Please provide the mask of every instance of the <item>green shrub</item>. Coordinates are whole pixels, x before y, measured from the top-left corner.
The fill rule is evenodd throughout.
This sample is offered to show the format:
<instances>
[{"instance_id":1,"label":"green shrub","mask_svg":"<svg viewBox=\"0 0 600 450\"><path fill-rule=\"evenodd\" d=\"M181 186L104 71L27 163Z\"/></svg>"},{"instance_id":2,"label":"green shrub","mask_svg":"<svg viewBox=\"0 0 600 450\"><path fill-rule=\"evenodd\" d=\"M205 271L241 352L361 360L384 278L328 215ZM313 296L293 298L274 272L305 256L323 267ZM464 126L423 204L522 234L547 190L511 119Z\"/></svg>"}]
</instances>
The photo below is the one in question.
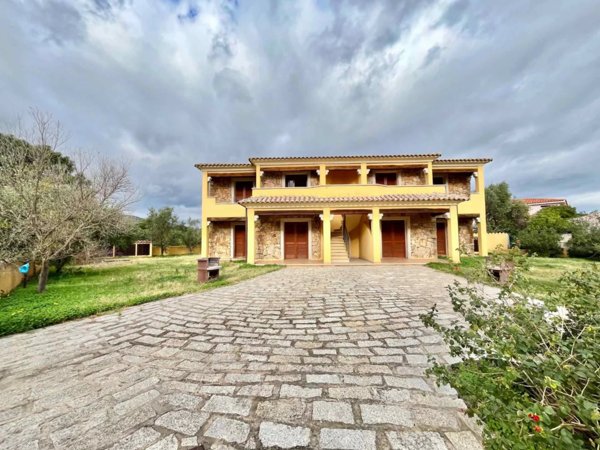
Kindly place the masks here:
<instances>
[{"instance_id":1,"label":"green shrub","mask_svg":"<svg viewBox=\"0 0 600 450\"><path fill-rule=\"evenodd\" d=\"M519 233L518 244L520 247L526 250L531 254L536 254L539 256L544 256L553 257L561 255L562 251L559 244L562 235L553 228L542 226L528 226L527 228Z\"/></svg>"},{"instance_id":2,"label":"green shrub","mask_svg":"<svg viewBox=\"0 0 600 450\"><path fill-rule=\"evenodd\" d=\"M573 257L589 258L590 259L600 260L600 227L593 227L588 224L577 224L572 230L572 237L569 243L569 255Z\"/></svg>"},{"instance_id":3,"label":"green shrub","mask_svg":"<svg viewBox=\"0 0 600 450\"><path fill-rule=\"evenodd\" d=\"M439 383L449 383L456 389L468 405L468 413L476 416L484 423L484 438L487 449L571 449L600 448L600 413L598 407L600 399L600 348L597 343L600 336L600 266L564 274L560 281L560 287L544 302L517 293L514 284L510 283L494 298L484 296L479 285L454 283L449 289L454 310L462 314L464 320L445 326L438 323L436 307L421 317L425 324L440 332L449 346L452 354L462 361L449 367L434 362L429 372L436 375ZM518 281L520 292L527 292L526 282L517 266L513 279Z\"/></svg>"}]
</instances>

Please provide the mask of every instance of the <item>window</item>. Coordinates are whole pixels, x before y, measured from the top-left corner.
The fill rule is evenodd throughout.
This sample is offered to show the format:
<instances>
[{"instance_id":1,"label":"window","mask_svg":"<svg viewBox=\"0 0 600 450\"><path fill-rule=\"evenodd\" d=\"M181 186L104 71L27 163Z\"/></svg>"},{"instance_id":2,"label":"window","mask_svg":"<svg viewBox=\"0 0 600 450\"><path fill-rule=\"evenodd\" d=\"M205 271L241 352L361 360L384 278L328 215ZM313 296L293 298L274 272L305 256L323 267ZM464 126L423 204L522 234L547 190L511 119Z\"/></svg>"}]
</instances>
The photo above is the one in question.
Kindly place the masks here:
<instances>
[{"instance_id":1,"label":"window","mask_svg":"<svg viewBox=\"0 0 600 450\"><path fill-rule=\"evenodd\" d=\"M470 191L473 193L477 192L477 180L475 176L473 175L472 174L469 178L470 184Z\"/></svg>"},{"instance_id":2,"label":"window","mask_svg":"<svg viewBox=\"0 0 600 450\"><path fill-rule=\"evenodd\" d=\"M235 183L234 196L235 202L242 200L251 196L252 195L253 181L237 181Z\"/></svg>"},{"instance_id":3,"label":"window","mask_svg":"<svg viewBox=\"0 0 600 450\"><path fill-rule=\"evenodd\" d=\"M308 175L306 174L295 174L293 175L285 175L285 187L307 187L308 185Z\"/></svg>"},{"instance_id":4,"label":"window","mask_svg":"<svg viewBox=\"0 0 600 450\"><path fill-rule=\"evenodd\" d=\"M391 185L396 185L397 183L397 174L395 173L376 173L375 176L376 184Z\"/></svg>"},{"instance_id":5,"label":"window","mask_svg":"<svg viewBox=\"0 0 600 450\"><path fill-rule=\"evenodd\" d=\"M446 177L444 176L433 176L433 184L436 185L442 185L446 184Z\"/></svg>"}]
</instances>

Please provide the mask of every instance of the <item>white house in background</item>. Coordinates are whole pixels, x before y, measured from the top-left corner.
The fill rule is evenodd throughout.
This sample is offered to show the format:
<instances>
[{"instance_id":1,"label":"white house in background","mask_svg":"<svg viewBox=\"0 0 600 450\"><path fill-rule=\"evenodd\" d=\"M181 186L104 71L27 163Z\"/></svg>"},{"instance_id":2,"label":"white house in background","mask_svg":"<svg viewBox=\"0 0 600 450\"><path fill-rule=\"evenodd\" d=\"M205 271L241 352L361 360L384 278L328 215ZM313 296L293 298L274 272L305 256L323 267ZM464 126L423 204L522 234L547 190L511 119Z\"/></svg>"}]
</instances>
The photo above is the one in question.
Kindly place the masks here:
<instances>
[{"instance_id":1,"label":"white house in background","mask_svg":"<svg viewBox=\"0 0 600 450\"><path fill-rule=\"evenodd\" d=\"M528 208L529 215L533 215L537 213L542 209L547 207L558 206L568 206L568 203L566 199L556 198L523 198L519 200L526 204Z\"/></svg>"}]
</instances>

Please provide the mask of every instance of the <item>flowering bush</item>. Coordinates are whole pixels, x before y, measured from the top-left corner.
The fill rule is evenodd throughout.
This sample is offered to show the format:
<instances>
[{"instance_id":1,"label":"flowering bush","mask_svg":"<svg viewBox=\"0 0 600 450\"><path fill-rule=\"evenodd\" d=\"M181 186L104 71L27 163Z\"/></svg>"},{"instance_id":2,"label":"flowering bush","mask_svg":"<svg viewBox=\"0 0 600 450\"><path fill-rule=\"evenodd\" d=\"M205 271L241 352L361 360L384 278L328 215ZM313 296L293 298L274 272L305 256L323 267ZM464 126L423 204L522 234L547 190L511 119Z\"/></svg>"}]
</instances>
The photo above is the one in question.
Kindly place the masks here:
<instances>
[{"instance_id":1,"label":"flowering bush","mask_svg":"<svg viewBox=\"0 0 600 450\"><path fill-rule=\"evenodd\" d=\"M467 404L469 414L475 415L483 422L486 447L494 449L567 449L600 448L600 266L565 274L560 281L561 287L542 301L528 297L518 263L513 273L513 282L506 284L494 298L484 295L480 284L456 282L449 290L454 309L465 318L446 327L438 322L436 307L421 317L426 325L434 328L443 335L452 355L460 358L461 362L450 366L434 363L429 372L437 375L439 383L448 383L456 388Z\"/></svg>"}]
</instances>

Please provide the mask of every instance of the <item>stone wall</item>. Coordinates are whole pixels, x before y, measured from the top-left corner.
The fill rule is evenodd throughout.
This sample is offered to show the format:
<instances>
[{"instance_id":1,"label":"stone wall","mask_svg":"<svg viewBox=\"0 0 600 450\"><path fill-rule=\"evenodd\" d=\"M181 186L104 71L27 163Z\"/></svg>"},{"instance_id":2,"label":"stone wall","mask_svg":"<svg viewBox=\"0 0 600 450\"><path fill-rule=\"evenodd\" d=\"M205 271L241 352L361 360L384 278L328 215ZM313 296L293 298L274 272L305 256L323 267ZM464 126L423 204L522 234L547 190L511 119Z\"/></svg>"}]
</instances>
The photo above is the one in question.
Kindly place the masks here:
<instances>
[{"instance_id":1,"label":"stone wall","mask_svg":"<svg viewBox=\"0 0 600 450\"><path fill-rule=\"evenodd\" d=\"M255 249L255 258L258 260L278 260L282 258L281 243L281 230L280 219L272 216L262 216L259 220L255 222L255 232L256 236Z\"/></svg>"},{"instance_id":2,"label":"stone wall","mask_svg":"<svg viewBox=\"0 0 600 450\"><path fill-rule=\"evenodd\" d=\"M458 194L470 196L471 189L470 186L470 182L471 174L464 174L460 173L458 174L448 173L448 192L454 194Z\"/></svg>"},{"instance_id":3,"label":"stone wall","mask_svg":"<svg viewBox=\"0 0 600 450\"><path fill-rule=\"evenodd\" d=\"M283 182L282 180L283 176L281 172L265 171L262 176L261 182L261 186L267 188L279 187L283 187Z\"/></svg>"},{"instance_id":4,"label":"stone wall","mask_svg":"<svg viewBox=\"0 0 600 450\"><path fill-rule=\"evenodd\" d=\"M316 215L311 222L310 226L311 236L311 258L317 260L322 260L322 223L321 219Z\"/></svg>"},{"instance_id":5,"label":"stone wall","mask_svg":"<svg viewBox=\"0 0 600 450\"><path fill-rule=\"evenodd\" d=\"M400 181L399 181L401 185L426 185L426 175L422 169L402 169L399 173Z\"/></svg>"},{"instance_id":6,"label":"stone wall","mask_svg":"<svg viewBox=\"0 0 600 450\"><path fill-rule=\"evenodd\" d=\"M220 257L224 259L231 259L231 222L211 222L208 231L208 255L212 257L213 256Z\"/></svg>"},{"instance_id":7,"label":"stone wall","mask_svg":"<svg viewBox=\"0 0 600 450\"><path fill-rule=\"evenodd\" d=\"M466 252L468 254L473 254L474 250L473 220L472 218L459 218L459 243L461 250Z\"/></svg>"},{"instance_id":8,"label":"stone wall","mask_svg":"<svg viewBox=\"0 0 600 450\"><path fill-rule=\"evenodd\" d=\"M232 194L232 177L212 177L209 183L209 197L215 197L217 203L230 203L233 201Z\"/></svg>"},{"instance_id":9,"label":"stone wall","mask_svg":"<svg viewBox=\"0 0 600 450\"><path fill-rule=\"evenodd\" d=\"M410 216L410 232L411 258L429 259L437 257L437 249L436 226L430 214L416 214Z\"/></svg>"},{"instance_id":10,"label":"stone wall","mask_svg":"<svg viewBox=\"0 0 600 450\"><path fill-rule=\"evenodd\" d=\"M319 184L319 175L317 175L316 171L310 171L309 176L309 186L318 186Z\"/></svg>"}]
</instances>

